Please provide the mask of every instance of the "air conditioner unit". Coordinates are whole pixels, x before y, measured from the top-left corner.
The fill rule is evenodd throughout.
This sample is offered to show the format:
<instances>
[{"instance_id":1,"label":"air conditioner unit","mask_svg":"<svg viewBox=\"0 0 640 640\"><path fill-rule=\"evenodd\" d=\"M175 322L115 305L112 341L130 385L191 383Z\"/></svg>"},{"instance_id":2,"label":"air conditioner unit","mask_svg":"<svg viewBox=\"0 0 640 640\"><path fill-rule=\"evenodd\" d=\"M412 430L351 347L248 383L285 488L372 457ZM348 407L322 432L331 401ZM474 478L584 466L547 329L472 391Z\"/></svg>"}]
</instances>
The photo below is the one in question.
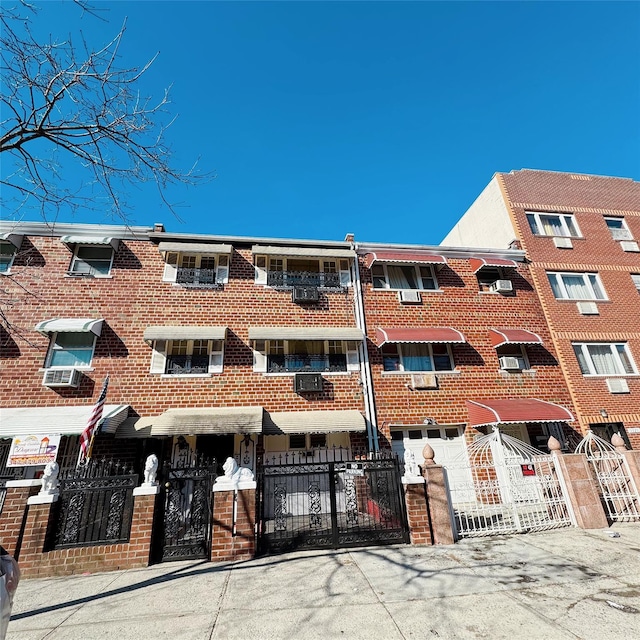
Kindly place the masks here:
<instances>
[{"instance_id":1,"label":"air conditioner unit","mask_svg":"<svg viewBox=\"0 0 640 640\"><path fill-rule=\"evenodd\" d=\"M414 390L427 389L437 389L438 385L437 378L435 374L412 374L410 388Z\"/></svg>"},{"instance_id":2,"label":"air conditioner unit","mask_svg":"<svg viewBox=\"0 0 640 640\"><path fill-rule=\"evenodd\" d=\"M516 357L503 356L499 358L500 368L506 370L522 369L522 360Z\"/></svg>"},{"instance_id":3,"label":"air conditioner unit","mask_svg":"<svg viewBox=\"0 0 640 640\"><path fill-rule=\"evenodd\" d=\"M401 303L421 303L421 296L420 291L416 290L399 290L398 293L398 298Z\"/></svg>"},{"instance_id":4,"label":"air conditioner unit","mask_svg":"<svg viewBox=\"0 0 640 640\"><path fill-rule=\"evenodd\" d=\"M492 292L505 293L513 291L513 283L509 280L498 280L490 285L490 291Z\"/></svg>"},{"instance_id":5,"label":"air conditioner unit","mask_svg":"<svg viewBox=\"0 0 640 640\"><path fill-rule=\"evenodd\" d=\"M308 302L317 302L319 299L319 292L316 287L306 286L295 286L292 291L292 301L301 303Z\"/></svg>"},{"instance_id":6,"label":"air conditioner unit","mask_svg":"<svg viewBox=\"0 0 640 640\"><path fill-rule=\"evenodd\" d=\"M577 307L580 314L585 315L599 315L598 305L594 302L588 301L581 301L577 303Z\"/></svg>"},{"instance_id":7,"label":"air conditioner unit","mask_svg":"<svg viewBox=\"0 0 640 640\"><path fill-rule=\"evenodd\" d=\"M623 378L607 378L606 381L608 388L611 393L629 393L629 389L627 380Z\"/></svg>"},{"instance_id":8,"label":"air conditioner unit","mask_svg":"<svg viewBox=\"0 0 640 640\"><path fill-rule=\"evenodd\" d=\"M628 252L640 252L640 248L637 242L633 241L622 241L621 240L620 245L623 251Z\"/></svg>"},{"instance_id":9,"label":"air conditioner unit","mask_svg":"<svg viewBox=\"0 0 640 640\"><path fill-rule=\"evenodd\" d=\"M573 248L572 240L567 237L554 237L553 241L556 248L569 249Z\"/></svg>"},{"instance_id":10,"label":"air conditioner unit","mask_svg":"<svg viewBox=\"0 0 640 640\"><path fill-rule=\"evenodd\" d=\"M78 369L72 368L66 368L64 369L47 369L44 374L43 381L43 386L54 387L78 387L80 380L81 373Z\"/></svg>"},{"instance_id":11,"label":"air conditioner unit","mask_svg":"<svg viewBox=\"0 0 640 640\"><path fill-rule=\"evenodd\" d=\"M297 373L294 378L294 388L295 392L321 392L323 389L323 379L321 374L315 373Z\"/></svg>"}]
</instances>

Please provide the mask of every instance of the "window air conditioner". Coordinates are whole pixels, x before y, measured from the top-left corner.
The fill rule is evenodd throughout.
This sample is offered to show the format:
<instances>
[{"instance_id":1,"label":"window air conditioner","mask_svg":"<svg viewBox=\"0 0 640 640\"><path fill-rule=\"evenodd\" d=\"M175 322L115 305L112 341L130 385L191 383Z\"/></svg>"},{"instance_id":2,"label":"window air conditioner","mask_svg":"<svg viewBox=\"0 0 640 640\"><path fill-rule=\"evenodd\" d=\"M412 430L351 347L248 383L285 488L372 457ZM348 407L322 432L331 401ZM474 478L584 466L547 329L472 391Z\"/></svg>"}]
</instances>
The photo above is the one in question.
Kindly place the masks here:
<instances>
[{"instance_id":1,"label":"window air conditioner","mask_svg":"<svg viewBox=\"0 0 640 640\"><path fill-rule=\"evenodd\" d=\"M414 390L427 389L437 389L438 385L437 382L437 378L435 374L412 374L410 388Z\"/></svg>"},{"instance_id":2,"label":"window air conditioner","mask_svg":"<svg viewBox=\"0 0 640 640\"><path fill-rule=\"evenodd\" d=\"M490 291L492 292L505 293L513 291L513 283L509 280L498 280L490 285Z\"/></svg>"},{"instance_id":3,"label":"window air conditioner","mask_svg":"<svg viewBox=\"0 0 640 640\"><path fill-rule=\"evenodd\" d=\"M515 357L510 357L504 356L499 358L500 368L505 370L522 369L522 362L519 358Z\"/></svg>"},{"instance_id":4,"label":"window air conditioner","mask_svg":"<svg viewBox=\"0 0 640 640\"><path fill-rule=\"evenodd\" d=\"M295 392L321 392L323 389L323 379L321 374L315 373L297 373L294 378L294 388Z\"/></svg>"},{"instance_id":5,"label":"window air conditioner","mask_svg":"<svg viewBox=\"0 0 640 640\"><path fill-rule=\"evenodd\" d=\"M607 378L606 381L608 388L611 393L629 393L629 389L627 380L623 378Z\"/></svg>"},{"instance_id":6,"label":"window air conditioner","mask_svg":"<svg viewBox=\"0 0 640 640\"><path fill-rule=\"evenodd\" d=\"M295 302L305 303L306 302L317 302L319 299L319 293L317 287L305 286L295 286L292 291L292 301Z\"/></svg>"},{"instance_id":7,"label":"window air conditioner","mask_svg":"<svg viewBox=\"0 0 640 640\"><path fill-rule=\"evenodd\" d=\"M599 315L598 305L594 302L588 301L581 301L577 303L577 307L580 314L585 315Z\"/></svg>"},{"instance_id":8,"label":"window air conditioner","mask_svg":"<svg viewBox=\"0 0 640 640\"><path fill-rule=\"evenodd\" d=\"M43 386L54 387L78 387L80 379L81 372L74 368L69 368L65 369L47 369L44 374L43 381Z\"/></svg>"},{"instance_id":9,"label":"window air conditioner","mask_svg":"<svg viewBox=\"0 0 640 640\"><path fill-rule=\"evenodd\" d=\"M553 241L556 248L569 249L573 248L572 240L567 237L554 237Z\"/></svg>"},{"instance_id":10,"label":"window air conditioner","mask_svg":"<svg viewBox=\"0 0 640 640\"><path fill-rule=\"evenodd\" d=\"M621 241L620 245L623 251L628 252L640 252L640 248L637 242L633 241Z\"/></svg>"},{"instance_id":11,"label":"window air conditioner","mask_svg":"<svg viewBox=\"0 0 640 640\"><path fill-rule=\"evenodd\" d=\"M398 293L398 298L401 303L421 303L421 296L420 291L416 290L399 290Z\"/></svg>"}]
</instances>

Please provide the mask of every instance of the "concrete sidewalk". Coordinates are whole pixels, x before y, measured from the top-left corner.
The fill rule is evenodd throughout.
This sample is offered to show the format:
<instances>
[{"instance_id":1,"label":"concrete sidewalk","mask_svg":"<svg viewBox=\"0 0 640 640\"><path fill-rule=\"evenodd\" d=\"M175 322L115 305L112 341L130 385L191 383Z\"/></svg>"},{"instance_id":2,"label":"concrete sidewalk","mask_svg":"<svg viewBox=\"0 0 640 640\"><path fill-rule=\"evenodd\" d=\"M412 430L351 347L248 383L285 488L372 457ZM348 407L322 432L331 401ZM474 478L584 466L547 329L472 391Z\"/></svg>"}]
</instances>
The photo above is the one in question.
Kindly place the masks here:
<instances>
[{"instance_id":1,"label":"concrete sidewalk","mask_svg":"<svg viewBox=\"0 0 640 640\"><path fill-rule=\"evenodd\" d=\"M484 638L631 640L640 636L640 524L618 524L606 531L559 530L526 535L468 540L447 547L377 547L348 550L306 552L264 558L236 564L195 562L168 563L144 569L73 577L22 581L17 592L7 640L71 639L75 640L230 639L321 639ZM609 531L620 534L610 538Z\"/></svg>"}]
</instances>

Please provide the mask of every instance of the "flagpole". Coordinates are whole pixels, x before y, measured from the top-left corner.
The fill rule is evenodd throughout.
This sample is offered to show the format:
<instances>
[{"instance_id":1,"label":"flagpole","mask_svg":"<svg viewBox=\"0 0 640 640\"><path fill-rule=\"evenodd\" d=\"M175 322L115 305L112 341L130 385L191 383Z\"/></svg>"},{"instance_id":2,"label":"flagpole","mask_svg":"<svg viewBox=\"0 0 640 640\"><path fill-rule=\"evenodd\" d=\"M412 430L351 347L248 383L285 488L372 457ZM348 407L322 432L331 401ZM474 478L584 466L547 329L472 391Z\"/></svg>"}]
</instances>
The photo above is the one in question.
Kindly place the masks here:
<instances>
[{"instance_id":1,"label":"flagpole","mask_svg":"<svg viewBox=\"0 0 640 640\"><path fill-rule=\"evenodd\" d=\"M92 410L85 428L80 435L79 441L80 449L76 467L79 467L84 459L90 459L97 429L102 418L104 403L105 405L107 391L109 380L109 375L107 374L99 397Z\"/></svg>"}]
</instances>

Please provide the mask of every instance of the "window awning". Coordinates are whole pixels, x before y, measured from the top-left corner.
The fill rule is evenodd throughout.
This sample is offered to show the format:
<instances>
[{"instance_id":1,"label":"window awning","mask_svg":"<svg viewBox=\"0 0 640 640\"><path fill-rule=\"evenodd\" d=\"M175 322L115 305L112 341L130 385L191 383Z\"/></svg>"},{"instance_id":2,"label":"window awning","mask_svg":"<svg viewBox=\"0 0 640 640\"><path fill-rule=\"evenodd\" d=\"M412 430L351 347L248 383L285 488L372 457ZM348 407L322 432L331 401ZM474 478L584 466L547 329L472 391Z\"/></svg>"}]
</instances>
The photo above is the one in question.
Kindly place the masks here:
<instances>
[{"instance_id":1,"label":"window awning","mask_svg":"<svg viewBox=\"0 0 640 640\"><path fill-rule=\"evenodd\" d=\"M423 264L446 264L447 262L444 256L418 251L411 252L395 251L377 251L368 253L365 258L365 266L369 269L374 262L400 263Z\"/></svg>"},{"instance_id":2,"label":"window awning","mask_svg":"<svg viewBox=\"0 0 640 640\"><path fill-rule=\"evenodd\" d=\"M18 435L43 434L79 435L85 428L93 408L93 404L79 406L0 408L0 438L8 438ZM129 405L106 404L103 409L103 416L99 424L101 433L115 433L119 425L128 417Z\"/></svg>"},{"instance_id":3,"label":"window awning","mask_svg":"<svg viewBox=\"0 0 640 640\"><path fill-rule=\"evenodd\" d=\"M364 416L358 410L340 410L336 411L311 411L266 413L264 423L264 435L270 435L313 433L354 432L366 431L366 424Z\"/></svg>"},{"instance_id":4,"label":"window awning","mask_svg":"<svg viewBox=\"0 0 640 640\"><path fill-rule=\"evenodd\" d=\"M469 418L469 424L473 426L496 425L514 423L551 422L573 421L574 417L571 412L559 405L538 399L526 398L514 398L510 399L498 399L471 401L466 400Z\"/></svg>"},{"instance_id":5,"label":"window awning","mask_svg":"<svg viewBox=\"0 0 640 640\"><path fill-rule=\"evenodd\" d=\"M477 256L469 259L474 274L485 267L517 268L517 261L488 256Z\"/></svg>"},{"instance_id":6,"label":"window awning","mask_svg":"<svg viewBox=\"0 0 640 640\"><path fill-rule=\"evenodd\" d=\"M192 253L202 255L212 255L231 254L233 250L232 245L228 244L194 243L170 242L160 242L158 248L161 253L173 252L182 253Z\"/></svg>"},{"instance_id":7,"label":"window awning","mask_svg":"<svg viewBox=\"0 0 640 640\"><path fill-rule=\"evenodd\" d=\"M23 234L17 234L9 232L10 233L4 233L0 234L0 240L8 242L13 245L18 249L19 249L22 243L23 238Z\"/></svg>"},{"instance_id":8,"label":"window awning","mask_svg":"<svg viewBox=\"0 0 640 640\"><path fill-rule=\"evenodd\" d=\"M504 329L490 328L490 337L494 348L502 346L505 344L542 344L542 338L538 335L530 331L522 329Z\"/></svg>"},{"instance_id":9,"label":"window awning","mask_svg":"<svg viewBox=\"0 0 640 640\"><path fill-rule=\"evenodd\" d=\"M343 340L362 341L364 337L363 333L360 329L348 327L343 328L331 327L318 327L311 326L307 327L249 327L249 340L302 340L306 341L317 340Z\"/></svg>"},{"instance_id":10,"label":"window awning","mask_svg":"<svg viewBox=\"0 0 640 640\"><path fill-rule=\"evenodd\" d=\"M298 257L321 258L353 258L356 256L355 251L349 249L327 248L303 247L288 247L260 245L252 245L252 255L265 255Z\"/></svg>"},{"instance_id":11,"label":"window awning","mask_svg":"<svg viewBox=\"0 0 640 640\"><path fill-rule=\"evenodd\" d=\"M48 320L42 321L35 326L35 330L43 334L48 334L57 332L74 333L91 332L98 336L102 335L101 334L103 319L75 318L56 318Z\"/></svg>"},{"instance_id":12,"label":"window awning","mask_svg":"<svg viewBox=\"0 0 640 640\"><path fill-rule=\"evenodd\" d=\"M111 245L116 251L120 241L118 238L98 236L85 236L67 235L60 238L62 242L67 245L75 245L79 244L88 245Z\"/></svg>"},{"instance_id":13,"label":"window awning","mask_svg":"<svg viewBox=\"0 0 640 640\"><path fill-rule=\"evenodd\" d=\"M447 327L425 327L413 328L378 328L376 331L376 341L379 347L387 343L465 343L466 339L462 333L455 329Z\"/></svg>"},{"instance_id":14,"label":"window awning","mask_svg":"<svg viewBox=\"0 0 640 640\"><path fill-rule=\"evenodd\" d=\"M145 329L144 334L144 340L149 343L155 340L225 340L227 327L223 326L150 326Z\"/></svg>"},{"instance_id":15,"label":"window awning","mask_svg":"<svg viewBox=\"0 0 640 640\"><path fill-rule=\"evenodd\" d=\"M128 423L118 432L118 437L147 437L142 435L134 436L130 434L137 432L147 433L152 436L194 435L209 434L213 435L262 433L263 408L255 406L243 407L199 408L171 409L155 417L140 418L135 422Z\"/></svg>"}]
</instances>

